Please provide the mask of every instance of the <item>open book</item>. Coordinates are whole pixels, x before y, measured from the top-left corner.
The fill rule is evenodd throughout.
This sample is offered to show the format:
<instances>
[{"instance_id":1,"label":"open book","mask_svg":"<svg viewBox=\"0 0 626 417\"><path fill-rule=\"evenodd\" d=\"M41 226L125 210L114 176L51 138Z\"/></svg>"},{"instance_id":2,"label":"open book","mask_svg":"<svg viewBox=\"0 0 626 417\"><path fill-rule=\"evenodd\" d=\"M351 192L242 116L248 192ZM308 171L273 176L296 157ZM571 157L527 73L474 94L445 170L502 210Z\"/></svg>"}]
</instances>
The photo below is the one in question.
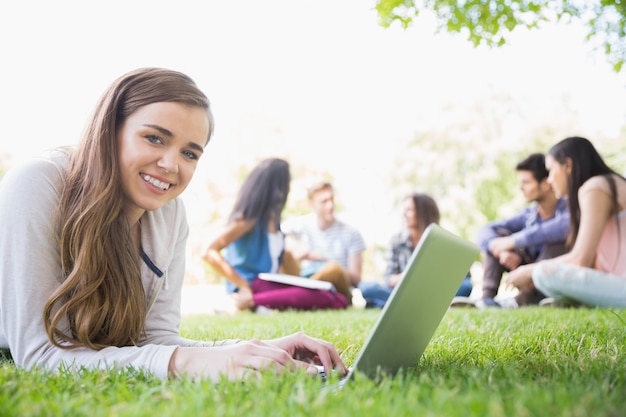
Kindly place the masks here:
<instances>
[{"instance_id":1,"label":"open book","mask_svg":"<svg viewBox=\"0 0 626 417\"><path fill-rule=\"evenodd\" d=\"M335 291L334 285L330 282L296 276L292 275L277 273L260 273L258 277L264 280L312 289Z\"/></svg>"}]
</instances>

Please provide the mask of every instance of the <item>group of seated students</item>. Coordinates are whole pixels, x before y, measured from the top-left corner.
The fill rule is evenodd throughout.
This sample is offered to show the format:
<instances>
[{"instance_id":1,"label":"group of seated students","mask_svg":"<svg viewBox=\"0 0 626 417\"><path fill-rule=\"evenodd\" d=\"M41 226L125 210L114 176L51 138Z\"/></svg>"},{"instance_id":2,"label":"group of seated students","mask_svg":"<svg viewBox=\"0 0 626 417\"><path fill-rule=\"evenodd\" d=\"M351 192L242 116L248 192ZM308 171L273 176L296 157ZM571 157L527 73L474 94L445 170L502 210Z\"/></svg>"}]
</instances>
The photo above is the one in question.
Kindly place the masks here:
<instances>
[{"instance_id":1,"label":"group of seated students","mask_svg":"<svg viewBox=\"0 0 626 417\"><path fill-rule=\"evenodd\" d=\"M521 191L530 205L511 218L490 223L480 230L477 239L482 251L483 274L482 285L482 297L474 304L480 308L516 308L529 305L566 306L626 307L626 179L608 166L590 141L581 137L569 137L553 145L546 154L532 154L516 166ZM514 297L496 297L505 271L505 283L519 290Z\"/></svg>"},{"instance_id":2,"label":"group of seated students","mask_svg":"<svg viewBox=\"0 0 626 417\"><path fill-rule=\"evenodd\" d=\"M520 189L528 205L512 217L491 222L479 230L477 240L482 252L482 297L476 300L468 298L474 288L469 270L455 298L463 306L514 308L529 305L579 304L601 306L626 306L626 259L623 255L626 242L626 179L607 166L590 141L579 137L570 137L553 146L547 154L533 153L517 164L516 169ZM312 213L296 222L293 218L281 224L281 216L289 191L290 176L288 163L281 159L271 158L261 162L245 180L226 229L209 244L204 257L227 281L238 308L253 310L260 306L277 310L294 309L345 308L351 304L352 290L359 289L368 307L383 307L399 280L426 227L440 220L438 205L429 194L411 193L402 200L405 227L392 236L386 252L387 267L382 280L361 280L362 256L366 244L358 230L335 217L333 185L326 181L318 182L307 191ZM337 292L291 286L257 279L261 272L279 272L333 282ZM518 288L514 297L497 297L504 275L506 284ZM297 237L301 245L297 248L287 247L285 237Z\"/></svg>"},{"instance_id":3,"label":"group of seated students","mask_svg":"<svg viewBox=\"0 0 626 417\"><path fill-rule=\"evenodd\" d=\"M333 186L328 182L322 181L312 186L308 191L308 197L313 213L296 221L281 223L281 217L290 188L290 168L287 161L277 158L270 158L262 161L253 169L243 182L226 227L208 244L202 258L227 280L227 290L232 293L237 307L242 310L255 310L259 307L281 310L343 309L352 304L352 288L361 282L362 254L366 247L363 237L358 230L335 217ZM259 273L280 273L332 282L336 291L321 290L289 285L260 279ZM300 244L291 248L286 248L286 236L292 237Z\"/></svg>"},{"instance_id":4,"label":"group of seated students","mask_svg":"<svg viewBox=\"0 0 626 417\"><path fill-rule=\"evenodd\" d=\"M313 211L308 215L281 222L281 216L289 192L290 174L288 161L277 158L270 158L262 161L253 169L243 182L226 227L208 244L202 258L227 280L227 290L233 295L237 308L244 310L270 309L283 310L343 309L351 305L353 289L359 288L369 307L382 307L391 293L426 227L431 223L439 223L439 210L433 198L425 194L415 193L406 197L404 214L406 228L393 237L387 256L388 267L385 276L385 284L362 280L362 256L366 246L360 231L335 216L334 188L329 181L321 180L311 185L307 191L309 205ZM336 291L313 289L259 279L260 273L281 273L332 282ZM469 295L472 289L469 273L459 291L460 295Z\"/></svg>"}]
</instances>

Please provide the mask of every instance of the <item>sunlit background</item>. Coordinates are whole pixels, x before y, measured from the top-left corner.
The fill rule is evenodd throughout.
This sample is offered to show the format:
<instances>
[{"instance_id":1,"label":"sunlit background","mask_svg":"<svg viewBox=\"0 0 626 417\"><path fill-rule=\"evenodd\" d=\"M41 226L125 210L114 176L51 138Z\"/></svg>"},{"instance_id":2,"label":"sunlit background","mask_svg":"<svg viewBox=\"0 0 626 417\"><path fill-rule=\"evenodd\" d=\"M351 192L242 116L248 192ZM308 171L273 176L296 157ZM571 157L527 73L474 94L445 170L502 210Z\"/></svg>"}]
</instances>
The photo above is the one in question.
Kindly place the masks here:
<instances>
[{"instance_id":1,"label":"sunlit background","mask_svg":"<svg viewBox=\"0 0 626 417\"><path fill-rule=\"evenodd\" d=\"M136 67L160 66L187 72L211 98L217 129L190 188L184 193L192 229L189 254L189 280L203 281L206 269L198 259L199 248L223 225L242 177L259 159L270 156L284 157L291 162L294 179L287 213L301 213L305 182L318 175L330 177L336 185L340 216L360 229L373 253L386 245L391 234L401 225L397 196L421 184L403 184L398 168L407 169L406 155L415 156L415 170L421 165L419 148L407 149L418 136L427 141L431 132L457 136L471 157L473 148L488 147L485 169L508 149L525 150L537 135L558 140L573 133L616 146L626 142L626 76L614 73L602 54L585 41L582 29L574 24L553 24L536 31L515 30L509 45L493 50L484 47L474 48L461 37L435 32L432 20L424 13L410 29L380 27L371 0L166 1L142 0L98 2L38 0L29 2L3 2L0 6L1 72L0 82L1 154L4 169L55 146L75 143L98 97L114 78ZM442 202L450 214L445 222L454 229L464 209ZM375 279L381 265L370 259L368 273ZM459 230L470 240L472 229L459 226ZM444 168L450 162L443 157L434 164Z\"/></svg>"}]
</instances>

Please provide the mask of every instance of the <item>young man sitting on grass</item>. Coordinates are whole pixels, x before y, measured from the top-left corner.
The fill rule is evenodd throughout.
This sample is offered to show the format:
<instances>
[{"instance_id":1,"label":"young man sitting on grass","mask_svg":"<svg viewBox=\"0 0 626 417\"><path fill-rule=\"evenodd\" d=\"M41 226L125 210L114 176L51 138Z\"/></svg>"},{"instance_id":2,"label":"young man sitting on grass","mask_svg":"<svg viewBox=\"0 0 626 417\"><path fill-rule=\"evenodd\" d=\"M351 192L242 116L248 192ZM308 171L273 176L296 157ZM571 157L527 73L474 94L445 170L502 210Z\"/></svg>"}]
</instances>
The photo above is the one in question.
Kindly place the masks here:
<instances>
[{"instance_id":1,"label":"young man sitting on grass","mask_svg":"<svg viewBox=\"0 0 626 417\"><path fill-rule=\"evenodd\" d=\"M494 221L481 228L477 236L477 242L481 248L483 269L482 298L475 304L479 308L497 307L514 308L525 305L538 304L545 296L534 287L521 291L513 298L495 300L504 273L512 271L523 265L555 257L567 252L565 243L569 229L569 213L566 200L562 198L557 198L548 181L544 155L540 153L533 153L517 164L516 168L520 189L529 205L510 218Z\"/></svg>"},{"instance_id":2,"label":"young man sitting on grass","mask_svg":"<svg viewBox=\"0 0 626 417\"><path fill-rule=\"evenodd\" d=\"M301 276L310 277L314 275L320 279L333 282L339 292L345 293L351 302L351 289L358 286L361 280L363 259L362 254L366 247L365 242L360 232L354 227L337 218L335 212L334 188L329 181L322 180L316 182L307 189L308 201L313 213L297 218L289 219L281 224L281 229L290 239L289 251L295 258Z\"/></svg>"}]
</instances>

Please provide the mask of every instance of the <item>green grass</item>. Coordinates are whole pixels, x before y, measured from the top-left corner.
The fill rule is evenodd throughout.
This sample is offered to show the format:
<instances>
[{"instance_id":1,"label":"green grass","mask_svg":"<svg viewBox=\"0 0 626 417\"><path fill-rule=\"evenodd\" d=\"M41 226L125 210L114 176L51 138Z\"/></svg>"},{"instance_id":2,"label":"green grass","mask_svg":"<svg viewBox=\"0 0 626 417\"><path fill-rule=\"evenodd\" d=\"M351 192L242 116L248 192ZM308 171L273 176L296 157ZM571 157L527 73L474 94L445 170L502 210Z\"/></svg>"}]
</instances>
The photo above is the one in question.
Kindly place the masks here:
<instances>
[{"instance_id":1,"label":"green grass","mask_svg":"<svg viewBox=\"0 0 626 417\"><path fill-rule=\"evenodd\" d=\"M358 378L339 390L322 389L320 381L302 374L276 376L267 374L259 381L211 383L207 381L161 381L141 372L127 369L116 372L48 373L40 371L24 371L7 362L0 364L0 416L43 416L52 415L75 416L282 416L317 415L420 416L626 416L626 310L528 308L515 311L486 311L455 309L448 311L418 366L377 384L365 378ZM354 360L379 312L370 310L299 313L290 312L267 316L244 314L236 316L199 316L184 318L182 332L184 336L209 340L227 338L272 338L300 330L333 341L348 365Z\"/></svg>"}]
</instances>

